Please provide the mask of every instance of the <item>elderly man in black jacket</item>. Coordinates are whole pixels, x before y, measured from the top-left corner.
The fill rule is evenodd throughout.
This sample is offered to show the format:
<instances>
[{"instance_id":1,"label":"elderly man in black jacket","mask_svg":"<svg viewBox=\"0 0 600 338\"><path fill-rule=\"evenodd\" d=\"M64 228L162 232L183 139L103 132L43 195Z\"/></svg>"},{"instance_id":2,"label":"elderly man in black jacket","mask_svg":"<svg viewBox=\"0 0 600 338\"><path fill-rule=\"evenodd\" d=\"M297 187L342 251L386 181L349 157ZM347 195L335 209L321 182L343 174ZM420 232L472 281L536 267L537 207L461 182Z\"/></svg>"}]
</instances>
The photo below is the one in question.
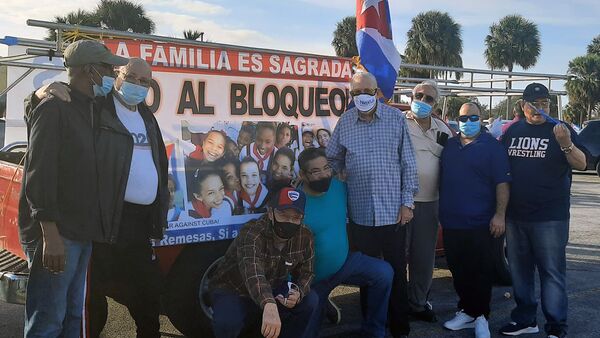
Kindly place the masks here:
<instances>
[{"instance_id":1,"label":"elderly man in black jacket","mask_svg":"<svg viewBox=\"0 0 600 338\"><path fill-rule=\"evenodd\" d=\"M136 323L138 337L160 337L159 310L160 277L150 243L150 239L161 239L165 228L169 196L167 186L167 161L165 148L157 121L144 102L152 77L151 67L142 59L132 57L127 65L120 68L114 84L97 90L106 92L106 98L97 100L97 109L90 120L93 126L93 155L97 169L97 188L84 195L73 197L85 200L92 200L97 205L101 220L100 237L94 239L90 272L90 289L88 294L86 330L90 337L98 337L103 329L107 315L107 304L105 296L109 296L126 306ZM76 93L69 87L57 82L38 90L26 105L29 109L34 107L39 99L53 95L63 101L73 101L77 99Z\"/></svg>"}]
</instances>

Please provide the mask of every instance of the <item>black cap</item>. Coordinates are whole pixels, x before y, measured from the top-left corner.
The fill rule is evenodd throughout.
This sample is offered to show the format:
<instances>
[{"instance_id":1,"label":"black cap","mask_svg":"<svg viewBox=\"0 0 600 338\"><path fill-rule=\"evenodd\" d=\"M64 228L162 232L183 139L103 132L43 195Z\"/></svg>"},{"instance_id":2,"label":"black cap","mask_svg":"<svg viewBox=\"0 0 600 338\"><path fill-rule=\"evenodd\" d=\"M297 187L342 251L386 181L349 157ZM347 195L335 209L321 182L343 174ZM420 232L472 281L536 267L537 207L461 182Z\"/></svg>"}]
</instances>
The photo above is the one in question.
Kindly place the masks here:
<instances>
[{"instance_id":1,"label":"black cap","mask_svg":"<svg viewBox=\"0 0 600 338\"><path fill-rule=\"evenodd\" d=\"M80 40L70 44L65 50L63 54L64 58L64 63L66 67L71 67L97 63L104 63L115 66L123 66L128 63L128 59L126 58L114 55L105 45L98 41L92 40Z\"/></svg>"},{"instance_id":2,"label":"black cap","mask_svg":"<svg viewBox=\"0 0 600 338\"><path fill-rule=\"evenodd\" d=\"M550 98L549 92L547 88L547 87L542 84L538 83L530 83L524 90L523 95L523 99L528 102L533 102L538 99L543 98Z\"/></svg>"}]
</instances>

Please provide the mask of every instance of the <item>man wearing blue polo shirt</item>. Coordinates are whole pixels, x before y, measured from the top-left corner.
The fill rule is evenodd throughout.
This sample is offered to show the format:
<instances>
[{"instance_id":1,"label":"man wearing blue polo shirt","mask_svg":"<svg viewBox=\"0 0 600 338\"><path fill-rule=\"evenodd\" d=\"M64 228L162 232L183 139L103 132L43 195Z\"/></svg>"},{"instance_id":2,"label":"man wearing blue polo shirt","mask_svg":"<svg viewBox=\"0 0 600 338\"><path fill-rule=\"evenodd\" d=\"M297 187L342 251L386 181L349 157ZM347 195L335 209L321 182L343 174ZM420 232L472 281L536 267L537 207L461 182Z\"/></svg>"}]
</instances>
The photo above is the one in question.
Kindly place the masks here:
<instances>
[{"instance_id":1,"label":"man wearing blue polo shirt","mask_svg":"<svg viewBox=\"0 0 600 338\"><path fill-rule=\"evenodd\" d=\"M489 317L492 286L492 264L490 248L493 236L498 237L504 233L505 225L505 213L509 196L509 183L511 179L507 154L501 144L489 134L481 130L480 120L481 108L474 102L465 104L460 108L459 125L460 133L459 137L450 138L441 155L441 167L439 217L443 230L444 244L448 265L453 277L455 289L459 297L459 310L454 318L444 323L444 327L450 330L474 328L476 338L490 338L490 333L487 318Z\"/></svg>"},{"instance_id":2,"label":"man wearing blue polo shirt","mask_svg":"<svg viewBox=\"0 0 600 338\"><path fill-rule=\"evenodd\" d=\"M347 201L346 185L336 178L332 178L332 170L328 163L325 151L321 148L307 148L299 156L300 175L303 183L302 189L306 196L305 223L313 233L315 244L315 277L312 287L319 297L320 316L314 317L309 325L312 325L311 331L317 338L320 325L330 292L337 286L341 284L350 284L368 288L367 302L360 337L382 338L386 336L386 321L393 276L393 269L387 262L363 254L359 252L349 252L349 244L346 230L347 214Z\"/></svg>"},{"instance_id":3,"label":"man wearing blue polo shirt","mask_svg":"<svg viewBox=\"0 0 600 338\"><path fill-rule=\"evenodd\" d=\"M507 248L516 305L511 314L512 321L501 329L501 334L513 336L540 331L536 322L537 305L534 278L536 266L540 277L542 310L546 319L545 330L549 338L563 338L567 332L566 256L565 252L569 234L571 169L585 170L586 159L576 134L567 124L554 120L545 113L549 111L550 99L548 90L543 84L533 83L525 88L523 95L523 109L525 118L510 126L502 138L502 142L508 153L512 173L514 178L507 215Z\"/></svg>"}]
</instances>

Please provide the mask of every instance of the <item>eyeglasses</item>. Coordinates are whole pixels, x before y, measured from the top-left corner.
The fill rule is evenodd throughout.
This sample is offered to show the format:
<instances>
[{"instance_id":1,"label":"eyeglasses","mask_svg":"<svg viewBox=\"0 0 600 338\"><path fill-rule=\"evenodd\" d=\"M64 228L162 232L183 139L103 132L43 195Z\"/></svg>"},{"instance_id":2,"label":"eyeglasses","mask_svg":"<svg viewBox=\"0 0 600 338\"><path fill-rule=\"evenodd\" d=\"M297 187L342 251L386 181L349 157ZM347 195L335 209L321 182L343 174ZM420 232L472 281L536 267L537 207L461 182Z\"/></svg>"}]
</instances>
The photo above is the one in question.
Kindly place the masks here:
<instances>
[{"instance_id":1,"label":"eyeglasses","mask_svg":"<svg viewBox=\"0 0 600 338\"><path fill-rule=\"evenodd\" d=\"M321 176L321 174L330 174L332 170L332 168L331 167L327 165L322 169L315 169L308 171L308 174L312 176Z\"/></svg>"},{"instance_id":2,"label":"eyeglasses","mask_svg":"<svg viewBox=\"0 0 600 338\"><path fill-rule=\"evenodd\" d=\"M468 121L475 122L480 120L480 116L478 115L472 114L474 115L463 115L458 117L458 119L459 121L464 123Z\"/></svg>"},{"instance_id":3,"label":"eyeglasses","mask_svg":"<svg viewBox=\"0 0 600 338\"><path fill-rule=\"evenodd\" d=\"M371 95L372 96L376 94L377 92L377 88L373 89L366 88L364 89L359 89L350 91L351 96L357 96L363 94Z\"/></svg>"},{"instance_id":4,"label":"eyeglasses","mask_svg":"<svg viewBox=\"0 0 600 338\"><path fill-rule=\"evenodd\" d=\"M125 81L130 83L140 85L147 88L150 87L151 83L151 80L146 78L138 78L132 75L123 73L123 77Z\"/></svg>"},{"instance_id":5,"label":"eyeglasses","mask_svg":"<svg viewBox=\"0 0 600 338\"><path fill-rule=\"evenodd\" d=\"M435 102L435 98L429 95L424 94L419 92L414 94L414 98L418 100L430 103L434 103Z\"/></svg>"},{"instance_id":6,"label":"eyeglasses","mask_svg":"<svg viewBox=\"0 0 600 338\"><path fill-rule=\"evenodd\" d=\"M527 103L537 108L548 108L550 105L550 100L538 100L540 101L528 102Z\"/></svg>"}]
</instances>

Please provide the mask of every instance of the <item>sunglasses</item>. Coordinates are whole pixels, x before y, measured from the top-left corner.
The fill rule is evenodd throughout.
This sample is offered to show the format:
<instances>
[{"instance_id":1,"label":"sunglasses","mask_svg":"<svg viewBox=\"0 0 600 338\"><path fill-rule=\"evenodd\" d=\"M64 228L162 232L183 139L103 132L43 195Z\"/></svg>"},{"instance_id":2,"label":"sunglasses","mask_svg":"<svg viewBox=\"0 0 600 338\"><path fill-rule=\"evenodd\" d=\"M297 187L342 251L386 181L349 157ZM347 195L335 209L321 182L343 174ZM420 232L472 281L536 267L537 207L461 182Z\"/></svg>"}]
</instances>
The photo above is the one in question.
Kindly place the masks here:
<instances>
[{"instance_id":1,"label":"sunglasses","mask_svg":"<svg viewBox=\"0 0 600 338\"><path fill-rule=\"evenodd\" d=\"M371 95L372 96L376 94L377 92L377 88L373 89L369 89L367 88L365 89L359 89L350 91L351 96L357 96L363 94Z\"/></svg>"},{"instance_id":2,"label":"sunglasses","mask_svg":"<svg viewBox=\"0 0 600 338\"><path fill-rule=\"evenodd\" d=\"M435 102L435 98L431 96L427 95L423 93L415 93L414 96L415 99L426 102L430 103L434 103Z\"/></svg>"},{"instance_id":3,"label":"sunglasses","mask_svg":"<svg viewBox=\"0 0 600 338\"><path fill-rule=\"evenodd\" d=\"M537 108L548 108L550 105L550 100L539 100L541 101L528 102L526 103Z\"/></svg>"},{"instance_id":4,"label":"sunglasses","mask_svg":"<svg viewBox=\"0 0 600 338\"><path fill-rule=\"evenodd\" d=\"M468 121L475 122L480 120L480 116L478 115L472 114L474 115L467 115L459 116L458 119L459 121L464 123Z\"/></svg>"}]
</instances>

